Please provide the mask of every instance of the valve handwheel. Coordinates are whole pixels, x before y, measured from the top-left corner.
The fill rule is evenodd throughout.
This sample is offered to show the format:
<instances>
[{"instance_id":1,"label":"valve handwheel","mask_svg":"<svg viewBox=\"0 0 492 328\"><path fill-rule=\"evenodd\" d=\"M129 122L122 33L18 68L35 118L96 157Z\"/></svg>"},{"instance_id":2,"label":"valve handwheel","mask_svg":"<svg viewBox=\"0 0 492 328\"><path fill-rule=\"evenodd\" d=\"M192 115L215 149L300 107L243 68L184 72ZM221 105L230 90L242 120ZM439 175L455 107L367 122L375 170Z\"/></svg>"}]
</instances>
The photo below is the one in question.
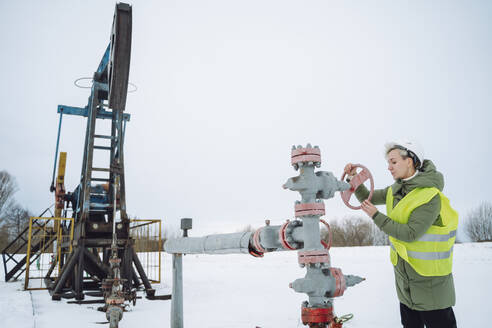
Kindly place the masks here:
<instances>
[{"instance_id":1,"label":"valve handwheel","mask_svg":"<svg viewBox=\"0 0 492 328\"><path fill-rule=\"evenodd\" d=\"M354 164L353 166L356 168L362 168L362 170L353 177L350 181L351 189L341 192L341 196L344 203L350 208L356 210L361 209L361 206L352 206L349 202L352 195L359 186L369 179L370 181L370 191L368 199L370 201L372 198L374 191L374 181L372 175L368 169L364 166L360 164ZM346 176L345 171L341 178L343 182Z\"/></svg>"}]
</instances>

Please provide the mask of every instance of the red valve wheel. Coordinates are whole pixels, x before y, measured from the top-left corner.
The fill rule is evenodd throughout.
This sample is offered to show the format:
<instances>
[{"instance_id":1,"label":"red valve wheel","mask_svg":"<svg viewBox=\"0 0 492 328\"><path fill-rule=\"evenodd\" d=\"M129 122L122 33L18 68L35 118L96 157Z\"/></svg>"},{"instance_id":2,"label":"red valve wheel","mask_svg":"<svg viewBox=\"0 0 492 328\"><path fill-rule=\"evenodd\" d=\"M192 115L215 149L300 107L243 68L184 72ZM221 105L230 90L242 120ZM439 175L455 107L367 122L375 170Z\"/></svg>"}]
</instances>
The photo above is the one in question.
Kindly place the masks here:
<instances>
[{"instance_id":1,"label":"red valve wheel","mask_svg":"<svg viewBox=\"0 0 492 328\"><path fill-rule=\"evenodd\" d=\"M327 244L325 241L321 240L321 244L323 245L325 249L329 250L331 248L332 242L332 233L330 225L324 220L322 219L320 219L320 222L324 224L328 231L329 241Z\"/></svg>"},{"instance_id":2,"label":"red valve wheel","mask_svg":"<svg viewBox=\"0 0 492 328\"><path fill-rule=\"evenodd\" d=\"M374 191L374 180L369 170L364 166L360 164L354 164L354 168L362 168L362 171L357 174L352 178L350 182L351 188L348 190L341 192L341 196L344 203L350 208L356 210L361 209L361 206L352 206L349 202L352 195L359 186L369 179L371 184L369 197L367 199L370 201L372 198ZM341 178L342 181L345 181L346 174L345 171Z\"/></svg>"}]
</instances>

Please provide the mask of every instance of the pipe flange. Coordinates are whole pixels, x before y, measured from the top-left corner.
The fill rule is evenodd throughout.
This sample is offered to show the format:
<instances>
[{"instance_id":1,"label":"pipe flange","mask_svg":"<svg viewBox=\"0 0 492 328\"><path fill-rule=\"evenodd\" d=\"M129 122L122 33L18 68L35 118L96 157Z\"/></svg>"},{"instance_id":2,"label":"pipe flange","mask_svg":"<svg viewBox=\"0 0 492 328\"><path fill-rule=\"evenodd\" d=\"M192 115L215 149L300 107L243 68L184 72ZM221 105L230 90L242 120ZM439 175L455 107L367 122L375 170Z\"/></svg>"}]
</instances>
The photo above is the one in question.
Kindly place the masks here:
<instances>
[{"instance_id":1,"label":"pipe flange","mask_svg":"<svg viewBox=\"0 0 492 328\"><path fill-rule=\"evenodd\" d=\"M290 221L287 221L280 227L279 232L279 240L282 245L284 249L291 250L295 250L298 249L290 245L287 241L286 230L288 226L290 223Z\"/></svg>"},{"instance_id":2,"label":"pipe flange","mask_svg":"<svg viewBox=\"0 0 492 328\"><path fill-rule=\"evenodd\" d=\"M106 299L106 304L110 305L119 305L124 303L125 302L124 298L118 297L110 297Z\"/></svg>"},{"instance_id":3,"label":"pipe flange","mask_svg":"<svg viewBox=\"0 0 492 328\"><path fill-rule=\"evenodd\" d=\"M298 148L293 147L291 154L291 163L297 171L299 163L313 163L310 165L314 165L319 167L321 163L321 157L320 150L316 145L313 149L309 143L305 149L300 146L296 147Z\"/></svg>"},{"instance_id":4,"label":"pipe flange","mask_svg":"<svg viewBox=\"0 0 492 328\"><path fill-rule=\"evenodd\" d=\"M324 263L330 265L330 257L329 252L326 248L325 250L302 251L298 251L298 260L299 264L305 264Z\"/></svg>"},{"instance_id":5,"label":"pipe flange","mask_svg":"<svg viewBox=\"0 0 492 328\"><path fill-rule=\"evenodd\" d=\"M295 216L297 217L310 216L321 216L325 215L325 207L324 202L321 202L317 203L303 203L295 204Z\"/></svg>"},{"instance_id":6,"label":"pipe flange","mask_svg":"<svg viewBox=\"0 0 492 328\"><path fill-rule=\"evenodd\" d=\"M345 290L346 290L346 282L345 277L342 272L341 269L337 268L329 268L330 272L332 276L335 280L336 281L336 285L335 290L332 296L332 297L336 297L341 296L343 295Z\"/></svg>"},{"instance_id":7,"label":"pipe flange","mask_svg":"<svg viewBox=\"0 0 492 328\"><path fill-rule=\"evenodd\" d=\"M256 250L260 253L265 253L266 251L261 245L259 238L260 233L263 228L260 228L256 230L253 236L253 244Z\"/></svg>"},{"instance_id":8,"label":"pipe flange","mask_svg":"<svg viewBox=\"0 0 492 328\"><path fill-rule=\"evenodd\" d=\"M301 315L302 321L304 325L319 324L328 324L334 320L333 307L323 308L316 308L302 307Z\"/></svg>"}]
</instances>

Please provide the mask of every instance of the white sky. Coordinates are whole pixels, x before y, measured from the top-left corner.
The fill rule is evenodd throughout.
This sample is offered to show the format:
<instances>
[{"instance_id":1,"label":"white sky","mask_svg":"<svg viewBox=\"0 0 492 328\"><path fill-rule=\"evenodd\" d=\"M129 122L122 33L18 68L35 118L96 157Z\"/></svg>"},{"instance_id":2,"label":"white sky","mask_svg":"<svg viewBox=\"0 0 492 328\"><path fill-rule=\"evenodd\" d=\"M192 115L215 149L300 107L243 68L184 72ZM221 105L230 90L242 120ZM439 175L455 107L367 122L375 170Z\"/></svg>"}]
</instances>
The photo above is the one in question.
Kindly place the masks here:
<instances>
[{"instance_id":1,"label":"white sky","mask_svg":"<svg viewBox=\"0 0 492 328\"><path fill-rule=\"evenodd\" d=\"M138 91L129 95L126 110L133 116L127 127L125 156L128 213L144 218L161 218L176 227L182 217L194 217L194 235L231 231L249 224L260 226L266 217L276 224L293 216L293 204L299 195L280 187L288 178L297 174L290 166L291 145L311 143L320 146L323 160L322 169L339 176L346 162L363 162L373 173L378 188L392 183L383 155L383 142L406 136L417 138L446 179L445 193L462 216L482 201L491 201L489 167L492 157L490 147L492 64L492 3L488 1L298 1L273 0L251 1L197 1L133 1L133 44L130 81L138 86ZM54 195L49 193L58 123L57 104L85 107L90 91L72 86L75 78L92 76L108 43L114 8L114 1L0 1L0 99L0 167L15 175L20 189L15 198L36 214L53 203ZM68 152L66 187L72 191L79 182L86 120L79 117L64 116L60 150ZM325 203L328 218L355 214L345 207L338 195Z\"/></svg>"}]
</instances>

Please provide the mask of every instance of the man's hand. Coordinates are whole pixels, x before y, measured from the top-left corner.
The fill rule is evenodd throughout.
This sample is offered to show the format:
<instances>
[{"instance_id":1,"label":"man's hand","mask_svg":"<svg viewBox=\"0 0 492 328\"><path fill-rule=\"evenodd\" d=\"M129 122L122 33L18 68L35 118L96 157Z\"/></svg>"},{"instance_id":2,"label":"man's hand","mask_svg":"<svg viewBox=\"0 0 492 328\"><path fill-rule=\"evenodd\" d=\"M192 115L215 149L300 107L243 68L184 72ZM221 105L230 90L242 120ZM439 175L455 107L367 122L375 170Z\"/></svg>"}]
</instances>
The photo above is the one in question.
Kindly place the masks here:
<instances>
[{"instance_id":1,"label":"man's hand","mask_svg":"<svg viewBox=\"0 0 492 328\"><path fill-rule=\"evenodd\" d=\"M368 200L364 200L361 205L362 209L368 216L372 218L378 211L378 209Z\"/></svg>"}]
</instances>

